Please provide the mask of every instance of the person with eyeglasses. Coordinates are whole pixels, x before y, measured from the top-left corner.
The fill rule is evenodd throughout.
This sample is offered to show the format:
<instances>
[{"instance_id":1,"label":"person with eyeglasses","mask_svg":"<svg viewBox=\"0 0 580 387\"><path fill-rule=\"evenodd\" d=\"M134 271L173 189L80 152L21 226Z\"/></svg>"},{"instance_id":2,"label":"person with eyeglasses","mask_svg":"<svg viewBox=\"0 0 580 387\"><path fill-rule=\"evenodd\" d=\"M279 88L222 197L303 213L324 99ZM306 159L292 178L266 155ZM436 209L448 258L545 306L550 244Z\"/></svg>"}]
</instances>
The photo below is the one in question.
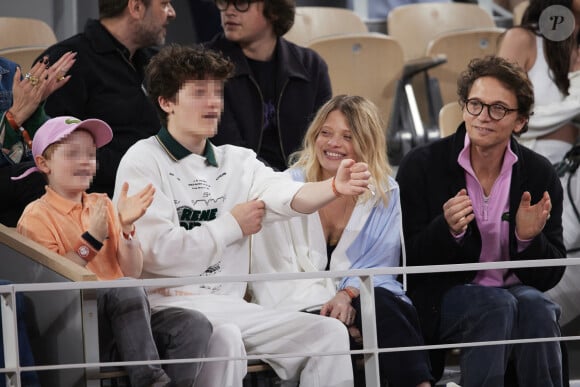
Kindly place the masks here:
<instances>
[{"instance_id":1,"label":"person with eyeglasses","mask_svg":"<svg viewBox=\"0 0 580 387\"><path fill-rule=\"evenodd\" d=\"M332 94L327 65L321 57L311 49L295 45L282 37L293 26L296 8L294 0L214 0L220 14L224 32L205 44L209 48L219 51L230 59L235 65L235 75L225 84L224 95L225 104L217 135L211 141L217 145L231 144L253 149L260 159L276 170L285 170L288 166L288 158L290 154L300 149L302 139L310 121L321 106L331 98Z\"/></svg>"},{"instance_id":2,"label":"person with eyeglasses","mask_svg":"<svg viewBox=\"0 0 580 387\"><path fill-rule=\"evenodd\" d=\"M400 187L403 225L408 266L460 264L564 258L566 254L563 242L562 221L563 190L558 176L548 160L518 143L514 137L526 131L534 100L532 85L523 69L502 58L493 56L472 60L458 79L458 96L463 109L463 122L453 135L410 151L401 162L396 176ZM559 323L560 307L543 293L557 284L563 275L565 267L535 267L442 272L412 275L408 277L408 295L417 309L426 344L447 344L527 339L556 338L560 336ZM463 347L460 354L461 386L503 386L508 361L512 361L519 386L563 386L562 352L558 341ZM432 357L434 374L442 374L443 358L435 353Z\"/></svg>"}]
</instances>

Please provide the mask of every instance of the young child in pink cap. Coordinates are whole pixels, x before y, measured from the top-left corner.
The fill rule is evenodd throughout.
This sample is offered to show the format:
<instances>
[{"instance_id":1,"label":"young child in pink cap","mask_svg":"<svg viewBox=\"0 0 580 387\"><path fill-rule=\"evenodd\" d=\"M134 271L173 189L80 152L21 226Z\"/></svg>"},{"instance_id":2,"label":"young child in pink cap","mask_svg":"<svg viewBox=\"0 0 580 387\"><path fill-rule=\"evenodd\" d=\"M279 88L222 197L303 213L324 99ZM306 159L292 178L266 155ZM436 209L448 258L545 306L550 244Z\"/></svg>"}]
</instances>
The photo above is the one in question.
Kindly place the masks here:
<instances>
[{"instance_id":1,"label":"young child in pink cap","mask_svg":"<svg viewBox=\"0 0 580 387\"><path fill-rule=\"evenodd\" d=\"M108 124L98 119L79 120L73 117L64 116L51 119L39 128L33 140L32 151L36 166L15 179L21 178L37 169L47 178L46 194L28 205L18 223L18 232L94 272L100 280L111 280L127 277L138 278L141 274L143 259L134 224L146 211L153 199L155 190L150 183L133 196L127 196L128 184L124 184L116 208L106 194L86 193L97 170L96 150L112 140L112 131ZM195 358L204 356L212 327L208 320L199 312L179 309L150 310L144 288L123 288L97 289L97 296L101 361L121 360L126 361L158 360L160 352L167 358ZM126 367L132 386L191 386L202 363L168 365L164 370L160 365L145 365Z\"/></svg>"}]
</instances>

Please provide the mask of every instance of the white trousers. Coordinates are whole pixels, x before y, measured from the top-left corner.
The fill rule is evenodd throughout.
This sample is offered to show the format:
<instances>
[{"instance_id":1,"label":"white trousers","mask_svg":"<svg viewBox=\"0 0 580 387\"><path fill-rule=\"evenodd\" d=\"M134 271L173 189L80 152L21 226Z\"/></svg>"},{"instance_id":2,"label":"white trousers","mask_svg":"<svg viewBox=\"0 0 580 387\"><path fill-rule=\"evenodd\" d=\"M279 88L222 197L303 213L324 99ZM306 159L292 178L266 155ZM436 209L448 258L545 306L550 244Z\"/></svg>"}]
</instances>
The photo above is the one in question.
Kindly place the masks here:
<instances>
[{"instance_id":1,"label":"white trousers","mask_svg":"<svg viewBox=\"0 0 580 387\"><path fill-rule=\"evenodd\" d=\"M349 354L337 355L298 357L268 358L267 354L348 352L349 348L348 330L339 320L312 314L297 312L283 312L247 302L235 296L213 295L179 296L165 297L157 295L151 295L151 306L166 305L197 310L203 313L212 323L214 330L209 343L207 357L242 357L246 355L264 355L262 360L270 364L280 378L290 384L299 382L301 387L353 387L353 378L351 362ZM247 362L243 360L205 362L196 380L195 387L241 387L243 378L247 371Z\"/></svg>"}]
</instances>

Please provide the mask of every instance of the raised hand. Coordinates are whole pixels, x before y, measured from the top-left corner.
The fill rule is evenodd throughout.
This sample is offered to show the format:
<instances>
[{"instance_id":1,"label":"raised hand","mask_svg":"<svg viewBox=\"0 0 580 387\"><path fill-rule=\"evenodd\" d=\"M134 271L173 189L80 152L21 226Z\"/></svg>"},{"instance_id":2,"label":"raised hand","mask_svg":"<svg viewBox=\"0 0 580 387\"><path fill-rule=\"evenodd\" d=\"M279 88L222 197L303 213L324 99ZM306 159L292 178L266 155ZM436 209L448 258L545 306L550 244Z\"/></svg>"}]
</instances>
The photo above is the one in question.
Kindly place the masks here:
<instances>
[{"instance_id":1,"label":"raised hand","mask_svg":"<svg viewBox=\"0 0 580 387\"><path fill-rule=\"evenodd\" d=\"M91 208L89 218L89 226L87 231L89 232L91 236L100 242L103 243L107 237L108 231L107 203L107 198L103 195L104 196L99 197L95 205Z\"/></svg>"},{"instance_id":2,"label":"raised hand","mask_svg":"<svg viewBox=\"0 0 580 387\"><path fill-rule=\"evenodd\" d=\"M69 51L64 54L53 64L46 70L46 85L43 91L43 96L42 100L44 100L55 91L62 87L67 83L71 76L66 74L75 63L77 53Z\"/></svg>"},{"instance_id":3,"label":"raised hand","mask_svg":"<svg viewBox=\"0 0 580 387\"><path fill-rule=\"evenodd\" d=\"M466 189L461 189L456 195L456 196L448 200L443 206L444 216L450 230L454 235L458 235L465 231L470 223L475 218L471 201L467 193Z\"/></svg>"},{"instance_id":4,"label":"raised hand","mask_svg":"<svg viewBox=\"0 0 580 387\"><path fill-rule=\"evenodd\" d=\"M237 204L230 212L239 224L244 236L252 235L260 231L262 227L262 222L265 212L265 203L261 200L255 200Z\"/></svg>"},{"instance_id":5,"label":"raised hand","mask_svg":"<svg viewBox=\"0 0 580 387\"><path fill-rule=\"evenodd\" d=\"M56 62L54 66L47 67L47 63L48 59L46 57L39 61L23 76L21 69L18 67L15 72L13 82L13 102L10 110L18 124L22 125L34 112L43 101L53 92L68 82L70 76L65 76L66 72L73 65L76 60L76 53L67 52Z\"/></svg>"},{"instance_id":6,"label":"raised hand","mask_svg":"<svg viewBox=\"0 0 580 387\"><path fill-rule=\"evenodd\" d=\"M346 159L341 161L335 177L335 187L339 194L343 195L352 196L363 194L368 189L369 181L371 175L368 169L368 164L359 161L358 163L351 159Z\"/></svg>"},{"instance_id":7,"label":"raised hand","mask_svg":"<svg viewBox=\"0 0 580 387\"><path fill-rule=\"evenodd\" d=\"M12 89L13 97L12 105L9 109L18 124L21 125L35 112L41 102L46 84L39 81L41 74L46 65L41 61L35 64L27 74L29 78L23 78L20 66L16 69L13 80L13 85Z\"/></svg>"},{"instance_id":8,"label":"raised hand","mask_svg":"<svg viewBox=\"0 0 580 387\"><path fill-rule=\"evenodd\" d=\"M538 235L543 229L550 216L550 212L552 207L550 197L548 192L544 192L543 196L535 205L531 205L531 194L527 191L522 194L522 195L519 207L516 216L516 233L519 238L525 240L531 239Z\"/></svg>"},{"instance_id":9,"label":"raised hand","mask_svg":"<svg viewBox=\"0 0 580 387\"><path fill-rule=\"evenodd\" d=\"M151 183L148 185L134 195L127 197L129 186L127 182L124 182L122 187L117 205L118 216L123 232L127 233L127 234L133 231L133 226L134 222L144 215L147 209L153 201L155 190Z\"/></svg>"}]
</instances>

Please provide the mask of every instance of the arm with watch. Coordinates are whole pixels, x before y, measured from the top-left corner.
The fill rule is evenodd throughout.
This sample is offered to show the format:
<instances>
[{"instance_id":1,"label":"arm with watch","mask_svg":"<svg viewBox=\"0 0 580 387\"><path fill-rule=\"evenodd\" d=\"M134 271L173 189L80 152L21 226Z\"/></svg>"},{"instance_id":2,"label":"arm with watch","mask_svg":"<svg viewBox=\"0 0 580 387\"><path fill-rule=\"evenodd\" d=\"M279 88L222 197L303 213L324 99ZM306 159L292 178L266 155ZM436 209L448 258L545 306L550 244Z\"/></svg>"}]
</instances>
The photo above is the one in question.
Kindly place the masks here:
<instances>
[{"instance_id":1,"label":"arm with watch","mask_svg":"<svg viewBox=\"0 0 580 387\"><path fill-rule=\"evenodd\" d=\"M120 230L120 236L117 248L117 259L124 276L138 278L141 274L143 263L142 253L135 230L134 222L142 216L152 202L155 190L151 184L128 198L128 184L124 183L117 205L117 216L109 216L107 212L109 199L105 196L101 197L95 206L91 208L88 228L80 237L73 251L66 252L65 256L77 263L84 266L94 259L103 246L110 230ZM108 224L111 219L115 224Z\"/></svg>"}]
</instances>

